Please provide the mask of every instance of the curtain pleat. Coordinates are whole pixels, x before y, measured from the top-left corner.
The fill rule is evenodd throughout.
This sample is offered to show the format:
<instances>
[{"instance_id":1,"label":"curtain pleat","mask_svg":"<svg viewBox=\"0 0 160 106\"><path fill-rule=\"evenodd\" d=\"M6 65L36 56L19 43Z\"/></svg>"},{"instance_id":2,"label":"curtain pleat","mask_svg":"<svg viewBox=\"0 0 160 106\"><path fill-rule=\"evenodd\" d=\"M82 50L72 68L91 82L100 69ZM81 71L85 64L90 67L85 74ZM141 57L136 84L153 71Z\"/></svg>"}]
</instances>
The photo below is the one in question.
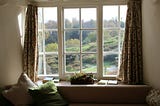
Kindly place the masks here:
<instances>
[{"instance_id":1,"label":"curtain pleat","mask_svg":"<svg viewBox=\"0 0 160 106\"><path fill-rule=\"evenodd\" d=\"M143 66L142 49L142 21L141 4L141 0L129 0L128 3L128 7L126 21L126 25L125 34L122 51L121 61L119 73L118 79L124 83L127 84L142 84L143 82Z\"/></svg>"},{"instance_id":2,"label":"curtain pleat","mask_svg":"<svg viewBox=\"0 0 160 106\"><path fill-rule=\"evenodd\" d=\"M38 50L37 33L38 29L37 28L38 21L37 6L29 5L28 5L26 14L25 27L25 32L24 43L23 60L23 64L24 72L30 77L32 81L36 81L37 70L38 60Z\"/></svg>"}]
</instances>

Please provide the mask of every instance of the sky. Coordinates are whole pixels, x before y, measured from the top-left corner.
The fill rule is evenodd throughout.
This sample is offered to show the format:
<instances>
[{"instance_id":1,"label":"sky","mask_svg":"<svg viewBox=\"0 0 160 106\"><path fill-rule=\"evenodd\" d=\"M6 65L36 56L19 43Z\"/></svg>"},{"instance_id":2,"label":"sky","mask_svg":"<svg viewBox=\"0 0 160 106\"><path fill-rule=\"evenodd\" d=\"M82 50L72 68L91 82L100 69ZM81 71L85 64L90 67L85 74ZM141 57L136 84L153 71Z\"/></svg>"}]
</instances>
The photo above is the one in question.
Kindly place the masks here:
<instances>
[{"instance_id":1,"label":"sky","mask_svg":"<svg viewBox=\"0 0 160 106\"><path fill-rule=\"evenodd\" d=\"M118 17L118 6L104 6L103 9L103 19L109 20L113 18ZM83 21L88 21L92 19L95 20L96 20L96 9L94 8L82 8L81 11L82 12L81 15L81 19L85 20ZM44 21L47 22L48 20L52 20L57 21L57 8L55 7L46 7L48 8L44 9L44 13L45 13L44 17ZM68 8L64 10L64 14L65 18L70 20L70 21L74 18L79 19L79 10L80 9L76 8L69 9ZM121 16L120 16L123 21L125 20L125 18L127 6L121 6L120 12ZM41 12L40 10L39 12ZM39 20L41 20L40 18Z\"/></svg>"}]
</instances>

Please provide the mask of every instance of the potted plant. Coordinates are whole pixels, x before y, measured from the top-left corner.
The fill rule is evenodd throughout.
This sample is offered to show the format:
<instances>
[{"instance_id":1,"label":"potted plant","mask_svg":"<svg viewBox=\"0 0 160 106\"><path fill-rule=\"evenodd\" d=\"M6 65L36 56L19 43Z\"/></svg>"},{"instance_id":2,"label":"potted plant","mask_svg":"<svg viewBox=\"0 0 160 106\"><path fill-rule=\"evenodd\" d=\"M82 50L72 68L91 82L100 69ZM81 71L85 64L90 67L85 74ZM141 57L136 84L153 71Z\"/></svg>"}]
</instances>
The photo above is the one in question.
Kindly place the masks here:
<instances>
[{"instance_id":1,"label":"potted plant","mask_svg":"<svg viewBox=\"0 0 160 106\"><path fill-rule=\"evenodd\" d=\"M70 80L71 84L93 84L94 82L93 74L91 73L75 73L74 75L70 77Z\"/></svg>"}]
</instances>

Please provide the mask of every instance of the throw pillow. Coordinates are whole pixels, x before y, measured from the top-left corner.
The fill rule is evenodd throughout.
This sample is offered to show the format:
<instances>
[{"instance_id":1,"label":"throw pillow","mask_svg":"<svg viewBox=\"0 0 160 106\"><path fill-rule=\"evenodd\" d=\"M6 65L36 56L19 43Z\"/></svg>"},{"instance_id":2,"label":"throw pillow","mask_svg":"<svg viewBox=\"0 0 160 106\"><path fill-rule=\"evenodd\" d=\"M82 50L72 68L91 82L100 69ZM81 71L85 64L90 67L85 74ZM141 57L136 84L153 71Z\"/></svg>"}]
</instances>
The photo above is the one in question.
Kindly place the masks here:
<instances>
[{"instance_id":1,"label":"throw pillow","mask_svg":"<svg viewBox=\"0 0 160 106\"><path fill-rule=\"evenodd\" d=\"M150 105L148 106L160 106L160 90L156 89L152 89L149 93L146 98L146 102Z\"/></svg>"},{"instance_id":2,"label":"throw pillow","mask_svg":"<svg viewBox=\"0 0 160 106\"><path fill-rule=\"evenodd\" d=\"M38 87L32 88L29 89L34 90L35 93L37 90L38 93L47 94L55 94L57 92L57 88L54 83L53 81L49 81L45 83Z\"/></svg>"},{"instance_id":3,"label":"throw pillow","mask_svg":"<svg viewBox=\"0 0 160 106\"><path fill-rule=\"evenodd\" d=\"M39 87L33 89L29 89L29 92L32 97L34 102L34 106L68 106L68 104L61 95L57 92L57 88L54 83L53 81L50 81L45 83Z\"/></svg>"},{"instance_id":4,"label":"throw pillow","mask_svg":"<svg viewBox=\"0 0 160 106\"><path fill-rule=\"evenodd\" d=\"M32 98L28 92L28 89L33 87L37 87L25 73L22 73L19 78L18 81L18 83L10 88L11 89L5 90L2 92L3 96L13 104L16 106L21 105L25 105L32 104Z\"/></svg>"},{"instance_id":5,"label":"throw pillow","mask_svg":"<svg viewBox=\"0 0 160 106\"><path fill-rule=\"evenodd\" d=\"M32 81L27 75L27 74L23 72L20 76L18 80L18 84L22 85L26 85L27 88L31 88L36 87L38 86L33 82Z\"/></svg>"}]
</instances>

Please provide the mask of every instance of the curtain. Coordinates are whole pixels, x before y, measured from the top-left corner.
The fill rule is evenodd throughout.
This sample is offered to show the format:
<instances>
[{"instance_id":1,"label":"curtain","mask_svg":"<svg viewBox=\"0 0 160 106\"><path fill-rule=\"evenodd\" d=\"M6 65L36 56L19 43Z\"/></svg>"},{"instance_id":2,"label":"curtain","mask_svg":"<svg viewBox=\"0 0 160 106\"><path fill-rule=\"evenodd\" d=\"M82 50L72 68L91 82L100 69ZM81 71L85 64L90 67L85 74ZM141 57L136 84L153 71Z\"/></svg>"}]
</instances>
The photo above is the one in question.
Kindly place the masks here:
<instances>
[{"instance_id":1,"label":"curtain","mask_svg":"<svg viewBox=\"0 0 160 106\"><path fill-rule=\"evenodd\" d=\"M122 51L121 61L119 73L118 79L121 81L126 84L142 84L143 82L143 66L142 49L142 22L141 5L141 0L129 0L128 3L128 7L126 21L126 25L125 34Z\"/></svg>"},{"instance_id":2,"label":"curtain","mask_svg":"<svg viewBox=\"0 0 160 106\"><path fill-rule=\"evenodd\" d=\"M26 14L25 27L25 32L24 43L23 60L23 64L24 72L30 77L32 81L36 81L37 70L38 60L38 48L37 44L38 46L37 39L37 33L38 29L37 28L38 20L37 7L32 5L28 5Z\"/></svg>"}]
</instances>

